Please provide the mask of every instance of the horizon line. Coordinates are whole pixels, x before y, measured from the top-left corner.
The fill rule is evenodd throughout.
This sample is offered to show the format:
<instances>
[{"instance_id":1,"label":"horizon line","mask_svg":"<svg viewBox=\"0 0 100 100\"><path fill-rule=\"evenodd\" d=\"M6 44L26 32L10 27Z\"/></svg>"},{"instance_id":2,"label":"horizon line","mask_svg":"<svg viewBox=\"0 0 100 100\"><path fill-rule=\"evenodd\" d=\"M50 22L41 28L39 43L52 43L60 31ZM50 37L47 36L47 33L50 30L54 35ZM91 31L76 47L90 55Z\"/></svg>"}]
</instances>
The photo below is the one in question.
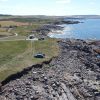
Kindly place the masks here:
<instances>
[{"instance_id":1,"label":"horizon line","mask_svg":"<svg viewBox=\"0 0 100 100\"><path fill-rule=\"evenodd\" d=\"M2 15L15 16L100 16L99 14L81 14L77 15L79 14L74 15L76 14L72 15L47 15L43 14L45 15L41 14L35 15L36 14L32 15L27 14L23 15L19 14L20 15L14 14L0 14L0 17Z\"/></svg>"}]
</instances>

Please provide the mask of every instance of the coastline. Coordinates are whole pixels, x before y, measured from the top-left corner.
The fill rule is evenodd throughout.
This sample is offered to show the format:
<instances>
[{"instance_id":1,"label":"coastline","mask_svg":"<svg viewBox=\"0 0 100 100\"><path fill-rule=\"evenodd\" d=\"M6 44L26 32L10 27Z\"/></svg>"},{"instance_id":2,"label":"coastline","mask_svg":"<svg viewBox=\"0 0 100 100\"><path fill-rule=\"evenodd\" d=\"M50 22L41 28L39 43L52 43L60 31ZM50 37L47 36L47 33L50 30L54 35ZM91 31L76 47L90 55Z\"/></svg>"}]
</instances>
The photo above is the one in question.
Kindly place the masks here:
<instances>
[{"instance_id":1,"label":"coastline","mask_svg":"<svg viewBox=\"0 0 100 100\"><path fill-rule=\"evenodd\" d=\"M63 30L54 30L48 33L49 38L50 37L54 34L63 34Z\"/></svg>"},{"instance_id":2,"label":"coastline","mask_svg":"<svg viewBox=\"0 0 100 100\"><path fill-rule=\"evenodd\" d=\"M3 86L1 91L0 100L4 100L4 98L11 98L9 99L12 100L16 100L16 98L28 98L28 100L33 98L35 99L37 98L43 100L48 100L47 97L52 99L56 99L60 100L60 98L65 98L65 100L67 100L67 96L69 99L70 100L80 100L89 100L95 98L97 99L95 100L99 100L99 96L100 92L99 90L100 72L100 58L97 57L98 53L96 51L95 53L94 47L99 47L100 43L100 41L96 42L88 43L86 41L78 39L63 39L58 41L58 46L59 44L60 50L59 55L55 58L42 65L35 65L31 68L32 67L28 68L31 69L28 71L26 70L27 73L19 73L23 76L19 77L18 76L17 74L15 79L10 82L9 82ZM26 91L24 90L28 90L32 92L31 93ZM64 91L70 91L65 93Z\"/></svg>"},{"instance_id":3,"label":"coastline","mask_svg":"<svg viewBox=\"0 0 100 100\"><path fill-rule=\"evenodd\" d=\"M94 100L95 97L97 99L95 100L99 100L100 90L99 85L100 87L100 41L94 40L88 41L90 40L74 39L66 38L68 39L62 39L58 40L58 44L60 49L59 54L57 57L53 58L48 61L43 63L30 66L26 69L23 69L23 71L12 75L2 82L3 85L0 92L0 100L8 99L13 100L19 99L34 100L64 100L60 98L64 98L66 100L69 98L69 100ZM65 28L57 25L53 25L49 24L50 25L45 25L43 26L39 29L34 32L39 32L38 37L41 38L43 37L48 38L48 34L52 34L56 33L59 34L59 33L63 34L63 29Z\"/></svg>"}]
</instances>

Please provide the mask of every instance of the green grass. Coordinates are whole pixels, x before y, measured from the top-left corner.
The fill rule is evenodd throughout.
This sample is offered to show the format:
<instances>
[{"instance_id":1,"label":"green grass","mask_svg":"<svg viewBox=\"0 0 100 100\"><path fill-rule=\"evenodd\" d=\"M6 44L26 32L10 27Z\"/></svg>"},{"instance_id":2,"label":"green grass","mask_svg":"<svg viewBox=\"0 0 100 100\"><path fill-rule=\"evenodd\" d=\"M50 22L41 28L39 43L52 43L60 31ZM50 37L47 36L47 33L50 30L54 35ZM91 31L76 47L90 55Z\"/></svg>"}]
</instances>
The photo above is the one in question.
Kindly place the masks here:
<instances>
[{"instance_id":1,"label":"green grass","mask_svg":"<svg viewBox=\"0 0 100 100\"><path fill-rule=\"evenodd\" d=\"M42 26L42 25L47 24L53 23L59 19L51 18L53 17L40 16L32 17L32 16L28 18L29 17L18 17L18 16L14 18L14 16L11 17L13 18L3 19L0 21L1 28L0 26L0 32L2 36L7 36L11 35L15 35L13 34L16 33L21 36L29 36L27 35L31 34L32 30L35 30ZM17 26L17 27L12 29L4 28L3 27L5 26ZM3 34L3 35L2 34L2 32L8 33L9 34L4 35L4 33ZM34 33L37 34L39 33Z\"/></svg>"},{"instance_id":2,"label":"green grass","mask_svg":"<svg viewBox=\"0 0 100 100\"><path fill-rule=\"evenodd\" d=\"M1 38L0 41L11 41L22 40L26 40L27 37L25 36L10 36L6 38Z\"/></svg>"},{"instance_id":3,"label":"green grass","mask_svg":"<svg viewBox=\"0 0 100 100\"><path fill-rule=\"evenodd\" d=\"M8 32L0 32L0 38L5 37L13 35L12 34Z\"/></svg>"},{"instance_id":4,"label":"green grass","mask_svg":"<svg viewBox=\"0 0 100 100\"><path fill-rule=\"evenodd\" d=\"M0 22L0 26L1 24L0 32L4 32L8 33L8 30L10 34L11 32L13 36L14 33L18 33L18 35L25 36L29 35L30 34L32 30L34 30L38 29L41 25L48 24L52 23L58 20L59 19L57 19L50 17L43 16L31 17L27 18L29 17L24 18L26 17L18 17L18 16L15 18L13 18L15 16L12 16L12 18L7 18L9 19L2 19ZM1 28L3 27L5 26L18 26L16 28L9 30L7 29L9 28Z\"/></svg>"},{"instance_id":5,"label":"green grass","mask_svg":"<svg viewBox=\"0 0 100 100\"><path fill-rule=\"evenodd\" d=\"M53 57L58 55L59 49L57 42L57 40L55 39L46 39L48 40L41 41L37 41L33 43L33 54L41 52L45 54L47 56L43 59L41 59L33 58L34 63L38 63L39 62L48 60Z\"/></svg>"},{"instance_id":6,"label":"green grass","mask_svg":"<svg viewBox=\"0 0 100 100\"><path fill-rule=\"evenodd\" d=\"M19 72L25 68L32 65L33 64L41 63L42 62L48 60L53 57L58 55L59 47L58 49L57 41L54 39L45 39L47 40L39 41L35 41L31 43L31 41L14 41L0 42L0 81L1 81L8 77L9 75ZM46 57L42 59L34 58L33 55L39 52L45 53Z\"/></svg>"},{"instance_id":7,"label":"green grass","mask_svg":"<svg viewBox=\"0 0 100 100\"><path fill-rule=\"evenodd\" d=\"M29 17L27 15L26 19L25 17L20 18L22 17L16 18L11 18L10 20L18 22L23 22L36 23L41 23L39 24L43 23L47 24L45 23L50 23L56 21L57 19L58 18L53 18L52 16L51 18L49 17L44 16L46 17L42 16ZM8 20L9 20L9 19L8 18Z\"/></svg>"},{"instance_id":8,"label":"green grass","mask_svg":"<svg viewBox=\"0 0 100 100\"><path fill-rule=\"evenodd\" d=\"M26 41L12 41L14 42L11 41L9 42L0 42L0 65L1 65L8 62L10 60L14 57L19 53L23 53L27 48L28 42Z\"/></svg>"},{"instance_id":9,"label":"green grass","mask_svg":"<svg viewBox=\"0 0 100 100\"><path fill-rule=\"evenodd\" d=\"M8 32L8 29L2 28L0 28L0 37L2 37L3 35L3 37L7 36L11 36L12 34Z\"/></svg>"},{"instance_id":10,"label":"green grass","mask_svg":"<svg viewBox=\"0 0 100 100\"><path fill-rule=\"evenodd\" d=\"M42 25L38 24L34 24L30 25L24 26L19 26L11 31L11 33L18 33L18 35L24 36L28 36L31 32L33 30L37 29Z\"/></svg>"},{"instance_id":11,"label":"green grass","mask_svg":"<svg viewBox=\"0 0 100 100\"><path fill-rule=\"evenodd\" d=\"M53 22L52 21L51 19L47 19L33 18L16 18L12 19L8 19L1 22L1 26L18 25L16 28L12 29L8 32L8 29L0 27L0 35L5 36L14 35L12 34L16 33L19 35L17 36L10 37L8 38L0 39L0 81L4 80L6 78L10 75L16 73L33 64L41 63L42 62L48 60L53 57L56 56L57 56L59 48L58 50L58 48L57 41L54 39L48 39L41 41L36 41L31 44L31 41L25 41L26 35L27 37L30 33L31 35L31 31L37 29L43 25L47 23ZM33 57L34 53L35 54L39 52L45 53L46 57L42 59L38 59ZM36 33L34 34L39 34L37 33ZM18 40L21 39L23 40ZM24 22L26 23L23 23Z\"/></svg>"},{"instance_id":12,"label":"green grass","mask_svg":"<svg viewBox=\"0 0 100 100\"><path fill-rule=\"evenodd\" d=\"M29 35L31 33L32 30L38 29L42 25L41 22L36 23L36 22L27 22L27 23L23 23L23 22L15 22L15 21L0 21L0 25L2 26L0 27L0 33L1 35L5 35L6 36L8 35L9 36L10 33L12 36L14 33L18 33L18 35L25 36ZM3 28L4 26L13 26L13 25L18 27L9 30L8 28ZM9 34L7 34L7 33L9 33ZM6 34L3 33L6 33ZM8 31L10 31L8 32Z\"/></svg>"},{"instance_id":13,"label":"green grass","mask_svg":"<svg viewBox=\"0 0 100 100\"><path fill-rule=\"evenodd\" d=\"M9 75L17 71L17 70L15 69L19 66L14 67L18 61L16 60L19 60L21 55L27 50L29 42L27 41L8 41L10 42L6 41L8 42L0 42L0 80L4 79Z\"/></svg>"}]
</instances>

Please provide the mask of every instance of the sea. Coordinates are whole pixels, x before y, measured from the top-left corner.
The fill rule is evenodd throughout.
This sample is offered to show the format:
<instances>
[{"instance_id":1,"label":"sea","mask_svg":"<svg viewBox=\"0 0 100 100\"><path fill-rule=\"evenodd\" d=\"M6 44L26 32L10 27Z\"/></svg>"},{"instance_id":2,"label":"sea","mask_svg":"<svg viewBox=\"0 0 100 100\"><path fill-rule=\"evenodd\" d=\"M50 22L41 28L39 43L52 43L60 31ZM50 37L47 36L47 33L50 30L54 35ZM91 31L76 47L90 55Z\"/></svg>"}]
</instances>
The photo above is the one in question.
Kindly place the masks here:
<instances>
[{"instance_id":1,"label":"sea","mask_svg":"<svg viewBox=\"0 0 100 100\"><path fill-rule=\"evenodd\" d=\"M77 20L81 22L82 23L74 24L64 24L60 26L63 26L64 28L63 32L59 33L59 34L55 32L56 33L50 33L49 36L53 38L65 38L63 39L68 38L83 39L85 40L86 39L100 40L100 19L79 19Z\"/></svg>"}]
</instances>

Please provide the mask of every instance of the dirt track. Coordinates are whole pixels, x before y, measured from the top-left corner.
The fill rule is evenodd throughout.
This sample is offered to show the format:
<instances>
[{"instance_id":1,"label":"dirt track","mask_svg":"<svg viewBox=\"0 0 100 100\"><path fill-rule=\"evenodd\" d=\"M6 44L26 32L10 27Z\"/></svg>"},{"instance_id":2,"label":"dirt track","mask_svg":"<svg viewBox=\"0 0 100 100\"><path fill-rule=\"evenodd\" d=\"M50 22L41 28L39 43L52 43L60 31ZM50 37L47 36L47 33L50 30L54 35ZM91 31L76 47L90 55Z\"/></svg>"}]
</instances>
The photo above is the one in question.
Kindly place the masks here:
<instances>
[{"instance_id":1,"label":"dirt track","mask_svg":"<svg viewBox=\"0 0 100 100\"><path fill-rule=\"evenodd\" d=\"M99 42L91 43L86 43L85 41L81 40L73 40L67 39L59 42L60 49L60 53L59 56L54 59L48 64L43 64L42 67L38 67L38 68L33 67L31 71L29 71L29 73L24 75L20 78L12 81L3 86L0 95L0 100L100 100L100 58L98 52L95 52L96 49L100 49L100 44Z\"/></svg>"}]
</instances>

